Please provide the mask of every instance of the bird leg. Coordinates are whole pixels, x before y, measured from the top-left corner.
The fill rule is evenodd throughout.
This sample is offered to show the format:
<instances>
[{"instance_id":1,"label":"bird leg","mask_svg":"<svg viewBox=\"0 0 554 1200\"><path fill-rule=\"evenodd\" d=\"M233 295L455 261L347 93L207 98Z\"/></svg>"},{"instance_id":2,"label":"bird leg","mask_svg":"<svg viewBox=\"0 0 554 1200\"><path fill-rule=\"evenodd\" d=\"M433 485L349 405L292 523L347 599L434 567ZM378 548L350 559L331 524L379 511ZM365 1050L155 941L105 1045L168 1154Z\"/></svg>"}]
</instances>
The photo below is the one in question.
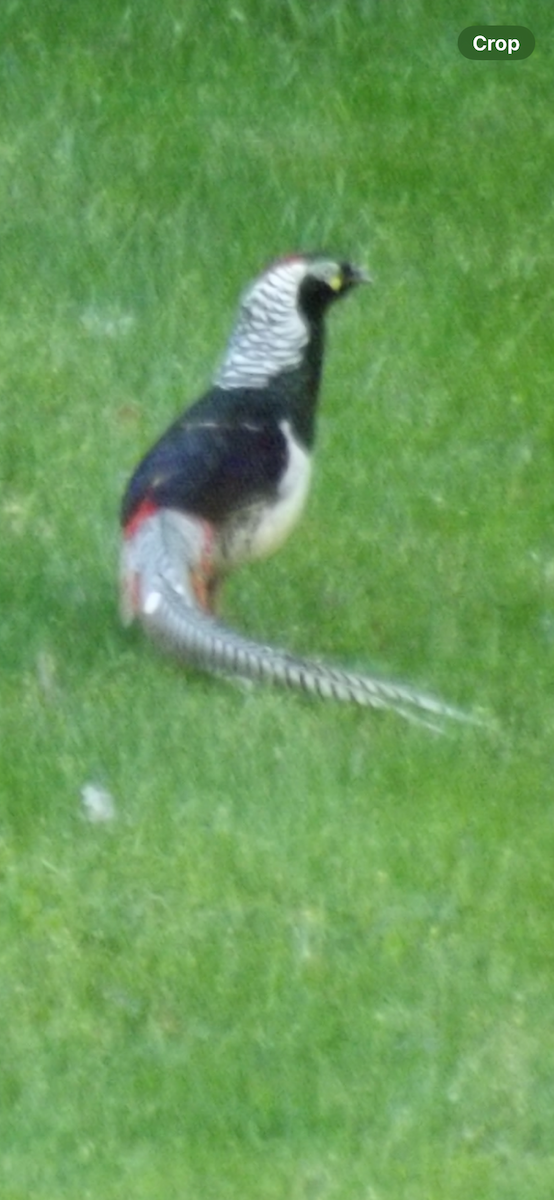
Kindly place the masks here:
<instances>
[{"instance_id":1,"label":"bird leg","mask_svg":"<svg viewBox=\"0 0 554 1200\"><path fill-rule=\"evenodd\" d=\"M191 586L198 605L203 611L210 615L215 615L218 597L220 592L222 580L220 575L216 573L213 560L214 536L213 527L205 520L198 522L202 527L203 535L203 545L201 557L197 565L190 568L190 576Z\"/></svg>"}]
</instances>

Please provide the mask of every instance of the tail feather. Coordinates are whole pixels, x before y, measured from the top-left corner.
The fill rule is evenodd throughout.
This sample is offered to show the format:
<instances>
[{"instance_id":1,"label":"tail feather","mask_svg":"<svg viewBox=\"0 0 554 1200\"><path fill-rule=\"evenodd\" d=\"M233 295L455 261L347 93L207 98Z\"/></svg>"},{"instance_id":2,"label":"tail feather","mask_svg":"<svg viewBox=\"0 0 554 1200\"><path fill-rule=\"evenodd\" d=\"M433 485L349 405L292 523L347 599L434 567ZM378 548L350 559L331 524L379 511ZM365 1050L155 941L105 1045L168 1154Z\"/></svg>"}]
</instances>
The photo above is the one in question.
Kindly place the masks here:
<instances>
[{"instance_id":1,"label":"tail feather","mask_svg":"<svg viewBox=\"0 0 554 1200\"><path fill-rule=\"evenodd\" d=\"M123 614L128 619L137 616L148 634L169 652L200 669L299 690L326 699L393 711L409 720L441 732L441 723L449 719L471 724L481 724L476 717L408 685L346 670L313 660L296 656L286 651L257 642L230 629L198 606L191 583L191 563L199 561L202 551L202 531L199 524L168 510L163 510L148 518L125 545L123 553Z\"/></svg>"}]
</instances>

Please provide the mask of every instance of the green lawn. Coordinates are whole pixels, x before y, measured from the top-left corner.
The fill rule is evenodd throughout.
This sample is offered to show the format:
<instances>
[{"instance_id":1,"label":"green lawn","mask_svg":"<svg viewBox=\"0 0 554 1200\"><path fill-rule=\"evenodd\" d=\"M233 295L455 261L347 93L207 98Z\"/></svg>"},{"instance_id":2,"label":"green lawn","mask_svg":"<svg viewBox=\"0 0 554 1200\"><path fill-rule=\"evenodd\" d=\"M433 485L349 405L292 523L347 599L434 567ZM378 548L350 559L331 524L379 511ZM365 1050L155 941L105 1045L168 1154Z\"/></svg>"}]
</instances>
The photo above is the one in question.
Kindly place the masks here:
<instances>
[{"instance_id":1,"label":"green lawn","mask_svg":"<svg viewBox=\"0 0 554 1200\"><path fill-rule=\"evenodd\" d=\"M0 13L0 524L2 532L0 655L0 1193L5 1200L546 1200L554 1194L554 617L552 271L554 263L552 22L547 5L517 0L476 11L457 1L225 0L213 5L177 0L3 0ZM331 315L315 485L304 524L280 556L233 579L224 603L227 621L262 639L409 680L486 715L494 730L454 729L444 739L383 716L187 674L117 623L118 502L129 470L170 418L205 386L222 351L240 289L273 255L301 247L335 249L369 266L376 282ZM537 50L523 62L469 62L457 50L458 33L480 18L531 27ZM118 810L109 824L87 822L79 794L88 782L107 789Z\"/></svg>"}]
</instances>

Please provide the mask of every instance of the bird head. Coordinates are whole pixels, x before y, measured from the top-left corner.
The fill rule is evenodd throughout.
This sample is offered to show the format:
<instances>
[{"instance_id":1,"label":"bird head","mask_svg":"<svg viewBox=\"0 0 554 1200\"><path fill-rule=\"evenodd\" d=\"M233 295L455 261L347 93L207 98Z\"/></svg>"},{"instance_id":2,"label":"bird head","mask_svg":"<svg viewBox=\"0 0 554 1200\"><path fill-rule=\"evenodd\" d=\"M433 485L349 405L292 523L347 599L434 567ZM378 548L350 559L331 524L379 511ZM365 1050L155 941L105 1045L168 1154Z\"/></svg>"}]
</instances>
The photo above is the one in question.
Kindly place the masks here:
<instances>
[{"instance_id":1,"label":"bird head","mask_svg":"<svg viewBox=\"0 0 554 1200\"><path fill-rule=\"evenodd\" d=\"M358 285L371 282L371 278L365 269L356 266L346 260L341 260L325 255L304 255L305 273L298 290L298 306L309 319L316 319L323 315L328 306Z\"/></svg>"}]
</instances>

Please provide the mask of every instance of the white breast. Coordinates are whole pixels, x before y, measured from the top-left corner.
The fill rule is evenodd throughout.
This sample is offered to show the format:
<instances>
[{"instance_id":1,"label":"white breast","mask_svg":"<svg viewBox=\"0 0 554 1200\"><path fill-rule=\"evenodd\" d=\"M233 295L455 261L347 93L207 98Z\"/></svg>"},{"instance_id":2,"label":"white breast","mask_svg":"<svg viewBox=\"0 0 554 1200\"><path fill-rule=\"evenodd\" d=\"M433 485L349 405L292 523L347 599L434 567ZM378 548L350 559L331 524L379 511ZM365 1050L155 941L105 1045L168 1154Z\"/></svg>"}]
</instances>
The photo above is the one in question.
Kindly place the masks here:
<instances>
[{"instance_id":1,"label":"white breast","mask_svg":"<svg viewBox=\"0 0 554 1200\"><path fill-rule=\"evenodd\" d=\"M279 486L278 494L274 503L262 512L254 537L252 547L252 557L264 557L272 553L282 545L298 521L305 505L311 478L311 459L304 449L294 440L289 423L286 421L280 424L288 445L289 459L287 468Z\"/></svg>"},{"instance_id":2,"label":"white breast","mask_svg":"<svg viewBox=\"0 0 554 1200\"><path fill-rule=\"evenodd\" d=\"M288 421L283 421L280 427L286 439L288 450L288 463L276 496L271 503L259 504L246 513L241 513L223 533L223 540L220 549L226 567L238 565L242 562L267 557L277 550L289 536L300 517L305 505L311 478L311 458L295 439Z\"/></svg>"}]
</instances>

